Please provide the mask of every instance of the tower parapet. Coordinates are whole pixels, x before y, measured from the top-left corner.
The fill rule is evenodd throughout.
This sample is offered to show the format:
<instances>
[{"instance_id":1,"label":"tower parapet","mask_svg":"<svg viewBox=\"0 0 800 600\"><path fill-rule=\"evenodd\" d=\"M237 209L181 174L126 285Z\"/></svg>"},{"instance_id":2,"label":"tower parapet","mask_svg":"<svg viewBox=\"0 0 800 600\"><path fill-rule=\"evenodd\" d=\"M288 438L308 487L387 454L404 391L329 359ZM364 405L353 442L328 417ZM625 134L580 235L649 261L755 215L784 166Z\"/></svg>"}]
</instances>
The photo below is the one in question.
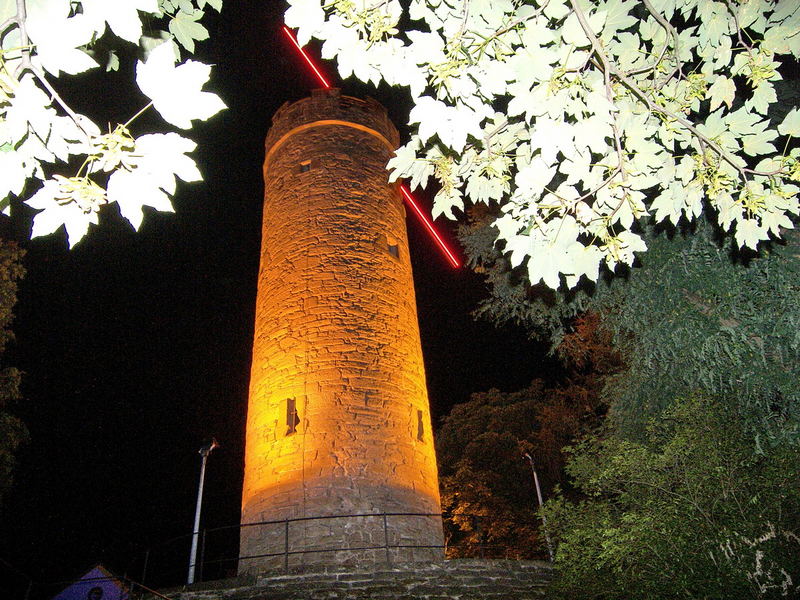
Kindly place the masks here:
<instances>
[{"instance_id":1,"label":"tower parapet","mask_svg":"<svg viewBox=\"0 0 800 600\"><path fill-rule=\"evenodd\" d=\"M365 564L371 562L407 562L441 557L442 534L438 482L403 206L396 187L387 183L386 164L398 142L398 134L380 103L343 96L337 90L323 90L292 104L282 106L266 139L264 216L247 423L240 573L258 573L288 566Z\"/></svg>"},{"instance_id":2,"label":"tower parapet","mask_svg":"<svg viewBox=\"0 0 800 600\"><path fill-rule=\"evenodd\" d=\"M391 151L399 146L399 135L396 128L389 118L384 106L372 98L363 99L341 95L340 89L315 89L311 96L292 103L286 102L274 114L271 127L265 141L266 154L268 158L274 145L285 138L290 131L320 121L339 121L351 125L360 125L375 132L386 139Z\"/></svg>"}]
</instances>

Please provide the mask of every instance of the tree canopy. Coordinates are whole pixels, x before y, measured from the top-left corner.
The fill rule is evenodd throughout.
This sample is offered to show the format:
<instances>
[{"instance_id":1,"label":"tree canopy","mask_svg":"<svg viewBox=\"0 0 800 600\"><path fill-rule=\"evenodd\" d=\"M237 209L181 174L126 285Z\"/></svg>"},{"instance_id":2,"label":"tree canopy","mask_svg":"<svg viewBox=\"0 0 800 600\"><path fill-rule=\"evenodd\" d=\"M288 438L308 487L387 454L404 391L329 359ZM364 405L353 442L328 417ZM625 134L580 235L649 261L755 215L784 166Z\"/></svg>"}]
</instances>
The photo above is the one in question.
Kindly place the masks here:
<instances>
[{"instance_id":1,"label":"tree canopy","mask_svg":"<svg viewBox=\"0 0 800 600\"><path fill-rule=\"evenodd\" d=\"M514 392L501 392L495 389L472 394L468 402L454 406L437 431L436 442L446 532L450 554L460 556L488 556L526 558L546 556L540 524L535 515L536 495L531 472L525 453L532 457L545 497L550 496L555 486L570 489L564 469L565 461L563 449L598 426L606 409L599 394L600 382L622 368L619 355L608 343L608 334L600 329L597 314L587 314L578 320L574 332L565 337L559 349L565 369L558 383L546 385L542 380L534 380L527 388Z\"/></svg>"},{"instance_id":2,"label":"tree canopy","mask_svg":"<svg viewBox=\"0 0 800 600\"><path fill-rule=\"evenodd\" d=\"M14 197L39 211L33 219L32 237L50 234L64 225L71 247L84 237L103 207L113 202L136 230L140 226L145 205L160 211L173 211L170 198L176 191L176 177L189 183L203 179L193 159L187 155L197 147L193 141L175 132L144 134L134 138L132 129L137 118L151 106L168 123L182 130L192 129L192 121L208 119L225 106L215 94L201 90L210 77L210 66L191 60L181 61L181 46L186 54L195 51L195 42L208 38L208 32L200 22L208 7L220 11L223 0L0 0L0 211L9 215ZM138 53L135 78L142 95L140 111L121 117L106 131L66 102L62 87L82 85L74 77L104 66L108 72L120 68L120 57Z\"/></svg>"},{"instance_id":3,"label":"tree canopy","mask_svg":"<svg viewBox=\"0 0 800 600\"><path fill-rule=\"evenodd\" d=\"M794 598L800 590L800 539L797 535L800 497L796 483L799 477L800 451L797 447L776 447L757 453L753 438L724 402L699 395L671 406L664 418L650 424L645 439L636 443L614 436L588 439L574 448L567 468L575 485L586 495L579 505L562 499L548 502L545 513L558 543L556 597L609 599L710 598Z\"/></svg>"},{"instance_id":4,"label":"tree canopy","mask_svg":"<svg viewBox=\"0 0 800 600\"><path fill-rule=\"evenodd\" d=\"M450 216L469 203L499 203L500 211L494 220L496 243L513 266L524 265L531 283L574 288L583 279L597 281L602 264L609 270L632 263L648 246L640 224L645 220L678 225L705 215L734 237L737 247L756 249L764 242L780 237L800 211L797 182L800 178L800 149L791 142L800 134L800 109L776 110L783 72L788 72L800 56L800 16L794 0L435 0L357 2L352 0L290 0L285 22L298 30L298 40L321 39L324 58L336 58L341 76L409 88L413 104L408 120L414 132L389 163L393 178L408 178L412 186L425 185L432 176L439 182L433 212Z\"/></svg>"},{"instance_id":5,"label":"tree canopy","mask_svg":"<svg viewBox=\"0 0 800 600\"><path fill-rule=\"evenodd\" d=\"M629 368L604 381L604 399L610 404L614 421L629 434L641 433L646 423L677 398L699 391L724 395L760 443L800 442L800 370L798 336L800 309L796 301L800 276L800 239L790 231L784 243L773 243L758 255L740 250L704 219L698 220L690 231L658 231L649 227L642 232L651 248L642 266L629 271L624 278L604 278L590 289L582 287L566 295L549 291L542 285L530 287L521 268L511 269L507 260L492 245L491 217L474 212L472 221L461 228L460 236L473 266L485 274L492 289L489 297L478 309L478 313L497 322L515 321L533 335L549 337L556 349L565 335L574 337L572 319L586 310L592 311Z\"/></svg>"}]
</instances>

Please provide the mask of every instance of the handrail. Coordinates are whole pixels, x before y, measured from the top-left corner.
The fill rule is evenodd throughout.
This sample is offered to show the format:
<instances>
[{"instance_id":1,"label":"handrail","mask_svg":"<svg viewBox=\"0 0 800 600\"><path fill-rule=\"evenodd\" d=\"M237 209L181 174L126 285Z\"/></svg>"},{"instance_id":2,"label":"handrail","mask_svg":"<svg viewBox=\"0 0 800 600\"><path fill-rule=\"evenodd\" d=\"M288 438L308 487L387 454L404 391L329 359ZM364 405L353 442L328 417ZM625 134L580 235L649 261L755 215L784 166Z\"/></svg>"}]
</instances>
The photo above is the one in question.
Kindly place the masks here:
<instances>
[{"instance_id":1,"label":"handrail","mask_svg":"<svg viewBox=\"0 0 800 600\"><path fill-rule=\"evenodd\" d=\"M471 531L458 530L455 534L463 533L468 536L481 531L480 522L484 520L493 522L504 521L490 515L401 512L359 513L295 517L221 526L204 529L204 556L197 566L211 567L221 573L227 563L233 570L240 561L253 561L283 557L283 568L275 567L288 573L292 556L351 551L385 551L385 563L392 564L392 551L403 550L442 550L443 554L461 547L483 556L488 552L493 555L498 554L497 550L507 549L507 545L469 542L462 546L447 539L440 545L423 544L391 543L390 534L390 518L395 517L442 518L467 518L478 522L476 528ZM363 519L381 519L375 526L383 528L382 543L327 547L291 548L289 531L293 524L330 520ZM281 551L244 555L238 553L229 555L209 552L206 540L215 538L218 534L233 530L241 531L246 528L280 526L284 529L283 547ZM188 542L191 534L171 538L159 545L147 548L141 579L144 580L153 568L151 564L153 554L179 541ZM532 518L528 521L518 519L512 520L515 525L529 524L538 528L538 522ZM178 571L175 567L175 577L166 585L173 585L185 583L178 577ZM223 538L222 546L238 545L231 535L231 539ZM225 578L232 575L213 575L205 580ZM164 576L169 574L161 569L158 574ZM169 553L174 556L174 551Z\"/></svg>"}]
</instances>

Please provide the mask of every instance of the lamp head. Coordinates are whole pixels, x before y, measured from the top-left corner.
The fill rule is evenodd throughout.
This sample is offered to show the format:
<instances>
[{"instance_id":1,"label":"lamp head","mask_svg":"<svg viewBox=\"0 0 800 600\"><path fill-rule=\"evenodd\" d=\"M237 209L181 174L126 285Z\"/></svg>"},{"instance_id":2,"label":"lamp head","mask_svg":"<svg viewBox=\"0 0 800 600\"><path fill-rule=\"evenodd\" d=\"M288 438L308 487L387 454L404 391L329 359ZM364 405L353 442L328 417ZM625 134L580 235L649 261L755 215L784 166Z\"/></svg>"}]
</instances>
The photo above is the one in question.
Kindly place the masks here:
<instances>
[{"instance_id":1,"label":"lamp head","mask_svg":"<svg viewBox=\"0 0 800 600\"><path fill-rule=\"evenodd\" d=\"M220 447L220 445L215 438L212 438L210 442L204 445L200 448L199 453L203 456L207 456L216 448Z\"/></svg>"}]
</instances>

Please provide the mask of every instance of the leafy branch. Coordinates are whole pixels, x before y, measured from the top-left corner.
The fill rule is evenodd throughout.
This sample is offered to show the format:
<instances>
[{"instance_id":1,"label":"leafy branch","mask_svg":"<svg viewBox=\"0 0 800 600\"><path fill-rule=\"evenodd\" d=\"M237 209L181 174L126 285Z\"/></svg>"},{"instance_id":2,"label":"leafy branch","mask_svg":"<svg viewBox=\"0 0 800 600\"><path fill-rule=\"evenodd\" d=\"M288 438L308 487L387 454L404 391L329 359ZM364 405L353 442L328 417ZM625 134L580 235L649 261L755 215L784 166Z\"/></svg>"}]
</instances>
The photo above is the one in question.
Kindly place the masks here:
<instances>
[{"instance_id":1,"label":"leafy branch","mask_svg":"<svg viewBox=\"0 0 800 600\"><path fill-rule=\"evenodd\" d=\"M142 3L137 0L84 4L77 0L68 6L60 3L38 4L35 11L27 11L25 0L0 7L0 67L6 75L0 94L0 123L5 124L6 170L0 184L0 210L9 215L13 197L39 211L33 218L32 237L47 235L65 226L70 246L82 239L91 225L98 224L98 211L108 203L117 202L123 215L137 230L143 218L143 205L172 212L169 195L174 194L176 177L188 182L201 179L194 161L185 154L195 149L195 143L175 133L152 134L133 139L127 127L152 106L167 123L190 130L193 120L206 120L225 106L216 95L201 90L210 76L210 67L191 60L176 66L176 42L191 53L195 41L207 38L207 31L197 22L207 4L219 11L222 0L152 0L150 17L168 20L168 31L154 31L155 39L168 40L154 47L145 44L140 48L142 59L137 63L136 80L147 99L144 107L123 124L103 136L98 126L67 103L56 88L61 72L76 76L98 66L90 55L89 44L109 30L123 42L138 45L143 38ZM76 175L69 177L57 173L74 157L83 158ZM29 197L23 196L29 179L41 184ZM99 173L107 177L103 186L94 181Z\"/></svg>"},{"instance_id":2,"label":"leafy branch","mask_svg":"<svg viewBox=\"0 0 800 600\"><path fill-rule=\"evenodd\" d=\"M635 222L648 215L658 222L697 218L710 205L723 230L732 232L739 246L757 249L760 242L781 235L800 214L796 180L800 180L800 148L778 153L772 141L780 134L790 139L800 137L800 109L791 110L777 127L769 125L768 111L777 101L773 85L782 66L777 53L800 58L800 36L793 35L796 17L782 4L749 5L746 24L734 2L714 3L688 0L662 14L655 0L642 0L643 12L634 11L635 3L594 0L588 6L575 0L461 5L431 0L415 0L412 6L422 31L388 32L379 40L372 34L389 21L397 28L403 7L397 0L388 0L381 8L382 16L359 13L352 2L341 1L337 20L331 20L330 6L314 0L291 0L286 23L299 29L299 38L320 37L338 58L343 78L353 74L366 81L408 86L412 94L411 139L389 164L392 179L408 177L417 185L436 177L441 187L434 201L434 213L454 218L453 208L464 209L464 202L499 204L498 239L514 267L526 262L530 283L574 287L582 277L597 280L600 265L631 264L647 247ZM756 53L747 38L750 30L764 34ZM499 154L510 157L487 167Z\"/></svg>"}]
</instances>

